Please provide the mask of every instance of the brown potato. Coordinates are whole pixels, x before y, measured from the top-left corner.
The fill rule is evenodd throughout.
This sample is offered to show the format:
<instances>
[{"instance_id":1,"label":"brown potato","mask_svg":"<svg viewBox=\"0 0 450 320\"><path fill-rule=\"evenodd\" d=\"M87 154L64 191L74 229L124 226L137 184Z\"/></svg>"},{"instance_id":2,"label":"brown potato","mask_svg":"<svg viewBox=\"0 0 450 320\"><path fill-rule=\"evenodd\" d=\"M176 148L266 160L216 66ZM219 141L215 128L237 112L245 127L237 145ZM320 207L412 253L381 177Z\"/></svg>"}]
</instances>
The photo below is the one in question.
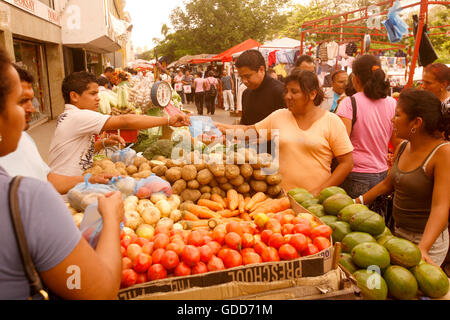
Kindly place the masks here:
<instances>
[{"instance_id":1,"label":"brown potato","mask_svg":"<svg viewBox=\"0 0 450 320\"><path fill-rule=\"evenodd\" d=\"M196 180L192 180L188 182L187 185L189 189L199 189L200 185L200 183Z\"/></svg>"},{"instance_id":2,"label":"brown potato","mask_svg":"<svg viewBox=\"0 0 450 320\"><path fill-rule=\"evenodd\" d=\"M121 168L119 169L118 170L121 176L128 176L128 174L126 170L126 169Z\"/></svg>"},{"instance_id":3,"label":"brown potato","mask_svg":"<svg viewBox=\"0 0 450 320\"><path fill-rule=\"evenodd\" d=\"M108 168L103 171L104 174L109 175L116 176L116 177L120 175L120 172L116 169L114 168L110 169L112 168Z\"/></svg>"},{"instance_id":4,"label":"brown potato","mask_svg":"<svg viewBox=\"0 0 450 320\"><path fill-rule=\"evenodd\" d=\"M211 187L209 186L202 186L200 189L200 191L202 194L207 193L211 193Z\"/></svg>"},{"instance_id":5,"label":"brown potato","mask_svg":"<svg viewBox=\"0 0 450 320\"><path fill-rule=\"evenodd\" d=\"M198 172L206 168L207 167L206 163L202 160L201 159L201 163L195 164L194 165L196 169Z\"/></svg>"},{"instance_id":6,"label":"brown potato","mask_svg":"<svg viewBox=\"0 0 450 320\"><path fill-rule=\"evenodd\" d=\"M266 181L268 184L273 186L276 185L280 184L282 181L282 176L279 174L275 174L267 176Z\"/></svg>"},{"instance_id":7,"label":"brown potato","mask_svg":"<svg viewBox=\"0 0 450 320\"><path fill-rule=\"evenodd\" d=\"M172 167L166 171L165 176L169 182L173 183L174 182L180 179L181 179L181 171L182 169L178 167Z\"/></svg>"},{"instance_id":8,"label":"brown potato","mask_svg":"<svg viewBox=\"0 0 450 320\"><path fill-rule=\"evenodd\" d=\"M212 194L221 194L223 190L222 190L218 187L213 187L211 191Z\"/></svg>"},{"instance_id":9,"label":"brown potato","mask_svg":"<svg viewBox=\"0 0 450 320\"><path fill-rule=\"evenodd\" d=\"M198 172L197 176L197 180L201 185L205 185L209 184L213 181L214 177L212 173L209 169L205 168Z\"/></svg>"},{"instance_id":10,"label":"brown potato","mask_svg":"<svg viewBox=\"0 0 450 320\"><path fill-rule=\"evenodd\" d=\"M181 171L182 179L184 179L186 181L191 181L196 179L197 175L197 170L195 166L193 165L187 165L183 167Z\"/></svg>"},{"instance_id":11,"label":"brown potato","mask_svg":"<svg viewBox=\"0 0 450 320\"><path fill-rule=\"evenodd\" d=\"M250 185L248 183L244 183L239 186L238 187L237 192L241 194L245 194L250 192Z\"/></svg>"},{"instance_id":12,"label":"brown potato","mask_svg":"<svg viewBox=\"0 0 450 320\"><path fill-rule=\"evenodd\" d=\"M151 161L149 161L149 163L152 169L153 168L159 166L165 166L165 162L153 160Z\"/></svg>"},{"instance_id":13,"label":"brown potato","mask_svg":"<svg viewBox=\"0 0 450 320\"><path fill-rule=\"evenodd\" d=\"M179 180L178 180L173 184L172 189L173 193L179 195L187 188L187 182L181 179Z\"/></svg>"},{"instance_id":14,"label":"brown potato","mask_svg":"<svg viewBox=\"0 0 450 320\"><path fill-rule=\"evenodd\" d=\"M142 157L135 157L134 162L133 160L133 164L137 167L139 167L144 163L148 163L147 159L146 159Z\"/></svg>"},{"instance_id":15,"label":"brown potato","mask_svg":"<svg viewBox=\"0 0 450 320\"><path fill-rule=\"evenodd\" d=\"M264 181L262 181L252 180L250 183L251 188L256 192L266 192L268 187L266 182Z\"/></svg>"},{"instance_id":16,"label":"brown potato","mask_svg":"<svg viewBox=\"0 0 450 320\"><path fill-rule=\"evenodd\" d=\"M215 177L224 177L225 175L225 165L221 164L211 164L209 165L208 166L209 171L210 170Z\"/></svg>"},{"instance_id":17,"label":"brown potato","mask_svg":"<svg viewBox=\"0 0 450 320\"><path fill-rule=\"evenodd\" d=\"M184 201L191 201L195 203L200 199L201 195L200 191L198 190L185 189L181 194L181 196Z\"/></svg>"},{"instance_id":18,"label":"brown potato","mask_svg":"<svg viewBox=\"0 0 450 320\"><path fill-rule=\"evenodd\" d=\"M166 165L169 169L175 167L180 167L182 166L182 162L178 160L175 160L169 159L166 161Z\"/></svg>"},{"instance_id":19,"label":"brown potato","mask_svg":"<svg viewBox=\"0 0 450 320\"><path fill-rule=\"evenodd\" d=\"M221 184L220 187L223 191L227 191L233 189L234 187L229 183L224 183L226 184Z\"/></svg>"},{"instance_id":20,"label":"brown potato","mask_svg":"<svg viewBox=\"0 0 450 320\"><path fill-rule=\"evenodd\" d=\"M126 170L128 174L128 175L132 175L138 172L138 168L136 166L132 165L131 165L127 167Z\"/></svg>"},{"instance_id":21,"label":"brown potato","mask_svg":"<svg viewBox=\"0 0 450 320\"><path fill-rule=\"evenodd\" d=\"M163 161L161 162L166 162L167 160L165 157L160 155L161 156L155 156L154 159L151 160Z\"/></svg>"},{"instance_id":22,"label":"brown potato","mask_svg":"<svg viewBox=\"0 0 450 320\"><path fill-rule=\"evenodd\" d=\"M253 168L250 164L244 164L240 166L240 173L244 178L248 178L252 176L253 174L254 169Z\"/></svg>"},{"instance_id":23,"label":"brown potato","mask_svg":"<svg viewBox=\"0 0 450 320\"><path fill-rule=\"evenodd\" d=\"M225 170L225 177L230 180L235 178L239 176L240 174L240 170L239 166L235 165L226 165Z\"/></svg>"},{"instance_id":24,"label":"brown potato","mask_svg":"<svg viewBox=\"0 0 450 320\"><path fill-rule=\"evenodd\" d=\"M229 183L234 186L237 187L241 185L245 182L245 180L243 176L240 175L235 178L230 180L229 179Z\"/></svg>"},{"instance_id":25,"label":"brown potato","mask_svg":"<svg viewBox=\"0 0 450 320\"><path fill-rule=\"evenodd\" d=\"M98 166L94 166L92 169L91 173L94 175L102 174L104 171L102 167Z\"/></svg>"},{"instance_id":26,"label":"brown potato","mask_svg":"<svg viewBox=\"0 0 450 320\"><path fill-rule=\"evenodd\" d=\"M204 199L209 200L211 199L211 194L209 193L204 193L200 198L200 199Z\"/></svg>"},{"instance_id":27,"label":"brown potato","mask_svg":"<svg viewBox=\"0 0 450 320\"><path fill-rule=\"evenodd\" d=\"M152 170L156 175L162 177L160 176L164 176L168 169L165 165L159 165L161 166L157 166L152 169Z\"/></svg>"},{"instance_id":28,"label":"brown potato","mask_svg":"<svg viewBox=\"0 0 450 320\"><path fill-rule=\"evenodd\" d=\"M144 163L142 163L139 167L139 172L151 170L151 169L150 165L146 162Z\"/></svg>"},{"instance_id":29,"label":"brown potato","mask_svg":"<svg viewBox=\"0 0 450 320\"><path fill-rule=\"evenodd\" d=\"M102 159L102 160L98 162L98 164L101 168L106 169L104 168L109 167L114 166L114 164L110 159Z\"/></svg>"},{"instance_id":30,"label":"brown potato","mask_svg":"<svg viewBox=\"0 0 450 320\"><path fill-rule=\"evenodd\" d=\"M120 169L126 169L126 167L125 163L121 162L116 162L115 164L115 168L119 170Z\"/></svg>"},{"instance_id":31,"label":"brown potato","mask_svg":"<svg viewBox=\"0 0 450 320\"><path fill-rule=\"evenodd\" d=\"M258 155L258 161L261 165L261 167L265 168L270 166L273 160L271 155L267 153L263 153Z\"/></svg>"},{"instance_id":32,"label":"brown potato","mask_svg":"<svg viewBox=\"0 0 450 320\"><path fill-rule=\"evenodd\" d=\"M268 175L264 175L260 169L256 169L258 170L254 170L253 175L253 179L258 181L262 181L266 180L267 176Z\"/></svg>"},{"instance_id":33,"label":"brown potato","mask_svg":"<svg viewBox=\"0 0 450 320\"><path fill-rule=\"evenodd\" d=\"M214 178L209 184L209 185L211 188L216 187L220 186L219 185L218 183Z\"/></svg>"},{"instance_id":34,"label":"brown potato","mask_svg":"<svg viewBox=\"0 0 450 320\"><path fill-rule=\"evenodd\" d=\"M276 197L277 196L281 193L282 189L280 185L271 185L267 190L267 194L272 197Z\"/></svg>"},{"instance_id":35,"label":"brown potato","mask_svg":"<svg viewBox=\"0 0 450 320\"><path fill-rule=\"evenodd\" d=\"M225 177L221 177L216 179L219 184L223 184L228 183L228 179Z\"/></svg>"},{"instance_id":36,"label":"brown potato","mask_svg":"<svg viewBox=\"0 0 450 320\"><path fill-rule=\"evenodd\" d=\"M136 179L144 179L150 176L153 173L149 170L145 171L143 171L133 174L132 177Z\"/></svg>"}]
</instances>

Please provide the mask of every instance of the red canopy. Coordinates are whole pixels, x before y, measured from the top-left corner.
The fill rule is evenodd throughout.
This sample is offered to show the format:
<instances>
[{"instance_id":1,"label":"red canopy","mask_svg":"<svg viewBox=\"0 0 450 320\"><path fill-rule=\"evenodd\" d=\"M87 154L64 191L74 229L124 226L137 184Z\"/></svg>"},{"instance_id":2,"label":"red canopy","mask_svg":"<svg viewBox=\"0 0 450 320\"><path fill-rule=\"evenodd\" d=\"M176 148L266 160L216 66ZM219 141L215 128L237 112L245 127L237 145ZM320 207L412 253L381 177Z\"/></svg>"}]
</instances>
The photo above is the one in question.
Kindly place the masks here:
<instances>
[{"instance_id":1,"label":"red canopy","mask_svg":"<svg viewBox=\"0 0 450 320\"><path fill-rule=\"evenodd\" d=\"M218 58L223 62L231 62L232 60L232 54L244 51L257 47L261 47L263 45L262 44L252 39L249 39L245 41L221 53L214 57L212 58Z\"/></svg>"}]
</instances>

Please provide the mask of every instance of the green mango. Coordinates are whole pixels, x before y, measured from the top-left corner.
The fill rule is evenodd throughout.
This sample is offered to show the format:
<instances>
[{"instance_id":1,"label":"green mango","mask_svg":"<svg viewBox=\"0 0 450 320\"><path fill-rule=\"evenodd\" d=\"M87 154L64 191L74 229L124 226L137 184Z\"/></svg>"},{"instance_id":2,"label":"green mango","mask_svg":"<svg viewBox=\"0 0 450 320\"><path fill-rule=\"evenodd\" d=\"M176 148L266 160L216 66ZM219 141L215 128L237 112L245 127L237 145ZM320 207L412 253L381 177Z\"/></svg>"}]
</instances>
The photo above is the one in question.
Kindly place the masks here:
<instances>
[{"instance_id":1,"label":"green mango","mask_svg":"<svg viewBox=\"0 0 450 320\"><path fill-rule=\"evenodd\" d=\"M417 295L418 289L418 285L417 281L412 273L407 269L403 267L399 266L391 266L387 268L383 274L383 278L385 279L389 291L389 295L397 299L402 300L409 300L415 298Z\"/></svg>"},{"instance_id":2,"label":"green mango","mask_svg":"<svg viewBox=\"0 0 450 320\"><path fill-rule=\"evenodd\" d=\"M319 203L319 200L317 199L309 199L301 203L302 206L307 209L310 207Z\"/></svg>"},{"instance_id":3,"label":"green mango","mask_svg":"<svg viewBox=\"0 0 450 320\"><path fill-rule=\"evenodd\" d=\"M382 246L375 242L367 242L356 245L352 250L351 254L353 261L358 267L363 268L367 268L371 266L377 266L381 269L388 267L390 263L390 259L389 252Z\"/></svg>"},{"instance_id":4,"label":"green mango","mask_svg":"<svg viewBox=\"0 0 450 320\"><path fill-rule=\"evenodd\" d=\"M380 235L386 229L385 223L383 217L375 212L371 211L363 211L357 213L353 215L349 222L352 230L362 232L366 232L374 236Z\"/></svg>"},{"instance_id":5,"label":"green mango","mask_svg":"<svg viewBox=\"0 0 450 320\"><path fill-rule=\"evenodd\" d=\"M334 222L332 227L333 231L332 235L334 243L335 242L341 242L347 234L351 233L352 231L350 226L351 225L346 222L342 221L338 221Z\"/></svg>"},{"instance_id":6,"label":"green mango","mask_svg":"<svg viewBox=\"0 0 450 320\"><path fill-rule=\"evenodd\" d=\"M357 280L358 286L361 290L362 295L364 299L369 300L386 300L388 292L388 288L386 283L382 276L376 272L367 270L359 270L353 273L353 277Z\"/></svg>"},{"instance_id":7,"label":"green mango","mask_svg":"<svg viewBox=\"0 0 450 320\"><path fill-rule=\"evenodd\" d=\"M307 208L307 210L311 212L315 216L320 218L325 216L326 215L324 209L322 205L318 204L317 205L313 205Z\"/></svg>"},{"instance_id":8,"label":"green mango","mask_svg":"<svg viewBox=\"0 0 450 320\"><path fill-rule=\"evenodd\" d=\"M334 186L326 188L320 192L319 196L318 200L319 198L320 203L323 203L327 198L339 193L347 195L346 191L339 187Z\"/></svg>"},{"instance_id":9,"label":"green mango","mask_svg":"<svg viewBox=\"0 0 450 320\"><path fill-rule=\"evenodd\" d=\"M291 190L287 193L292 196L293 196L298 193L309 193L308 190L307 190L303 188L296 188Z\"/></svg>"},{"instance_id":10,"label":"green mango","mask_svg":"<svg viewBox=\"0 0 450 320\"><path fill-rule=\"evenodd\" d=\"M357 213L361 212L362 211L367 211L370 209L366 206L361 204L352 204L348 206L347 206L341 210L338 214L338 219L346 222L350 222L351 217Z\"/></svg>"},{"instance_id":11,"label":"green mango","mask_svg":"<svg viewBox=\"0 0 450 320\"><path fill-rule=\"evenodd\" d=\"M328 215L332 215L337 216L340 211L346 207L350 205L354 204L353 199L347 195L340 193L338 193L334 195L329 197L322 203L324 207L325 211Z\"/></svg>"}]
</instances>

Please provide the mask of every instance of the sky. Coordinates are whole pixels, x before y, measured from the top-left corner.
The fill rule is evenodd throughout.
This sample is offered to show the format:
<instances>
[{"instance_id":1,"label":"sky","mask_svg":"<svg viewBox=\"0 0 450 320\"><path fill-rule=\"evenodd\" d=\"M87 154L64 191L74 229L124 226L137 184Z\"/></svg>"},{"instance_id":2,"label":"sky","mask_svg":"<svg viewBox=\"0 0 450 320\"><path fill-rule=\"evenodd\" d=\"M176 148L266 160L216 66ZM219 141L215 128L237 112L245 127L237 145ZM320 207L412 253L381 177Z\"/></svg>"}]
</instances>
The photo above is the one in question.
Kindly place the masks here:
<instances>
[{"instance_id":1,"label":"sky","mask_svg":"<svg viewBox=\"0 0 450 320\"><path fill-rule=\"evenodd\" d=\"M183 5L183 0L126 0L126 5L125 10L129 12L134 26L132 33L132 39L135 50L140 46L143 50L145 45L150 50L154 45L152 41L153 38L163 38L160 31L163 24L165 23L170 27L170 12L177 7ZM307 3L309 0L293 0L294 3Z\"/></svg>"}]
</instances>

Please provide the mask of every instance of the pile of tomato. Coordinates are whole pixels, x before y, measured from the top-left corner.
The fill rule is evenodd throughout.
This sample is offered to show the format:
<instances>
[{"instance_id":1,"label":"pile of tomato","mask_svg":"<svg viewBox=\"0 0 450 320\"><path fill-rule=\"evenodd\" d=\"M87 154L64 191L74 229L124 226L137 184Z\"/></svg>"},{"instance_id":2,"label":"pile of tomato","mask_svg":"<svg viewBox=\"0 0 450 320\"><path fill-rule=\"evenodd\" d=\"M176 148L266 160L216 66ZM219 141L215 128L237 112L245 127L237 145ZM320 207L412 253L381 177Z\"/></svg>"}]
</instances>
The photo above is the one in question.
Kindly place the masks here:
<instances>
[{"instance_id":1,"label":"pile of tomato","mask_svg":"<svg viewBox=\"0 0 450 320\"><path fill-rule=\"evenodd\" d=\"M291 215L286 215L275 218L271 218L262 230L250 222L239 222L235 221L219 225L213 230L198 229L193 231L189 230L170 230L163 228L157 228L151 241L131 235L121 234L122 266L122 278L121 287L125 288L133 285L166 278L192 275L227 269L246 265L295 259L316 254L330 247L330 237L333 229L326 225L317 225L313 227L309 220Z\"/></svg>"}]
</instances>

